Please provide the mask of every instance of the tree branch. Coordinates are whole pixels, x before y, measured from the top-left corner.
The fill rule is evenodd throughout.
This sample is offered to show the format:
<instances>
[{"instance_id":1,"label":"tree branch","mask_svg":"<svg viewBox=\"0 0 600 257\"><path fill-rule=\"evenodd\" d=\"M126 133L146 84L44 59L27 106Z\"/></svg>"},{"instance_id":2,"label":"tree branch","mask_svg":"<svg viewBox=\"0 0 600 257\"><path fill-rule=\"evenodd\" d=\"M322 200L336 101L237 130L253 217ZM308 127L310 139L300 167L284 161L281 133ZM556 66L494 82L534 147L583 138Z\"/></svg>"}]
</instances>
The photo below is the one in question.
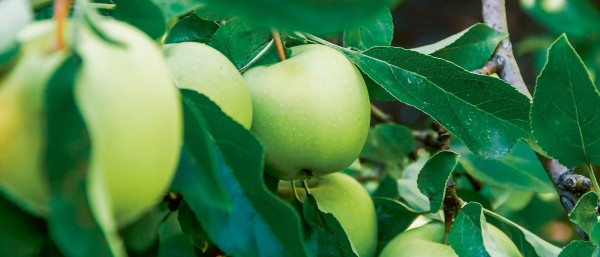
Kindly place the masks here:
<instances>
[{"instance_id":1,"label":"tree branch","mask_svg":"<svg viewBox=\"0 0 600 257\"><path fill-rule=\"evenodd\" d=\"M573 170L561 165L557 160L548 158L536 152L537 157L547 173L553 184L560 198L561 203L566 211L570 214L578 200L584 193L589 191L591 182L589 178L581 175L575 174ZM512 45L507 37L498 46L491 60L501 56L504 60L504 67L498 72L499 77L510 83L516 89L531 99L533 99L524 82L512 51ZM482 12L485 23L494 28L500 31L508 33L505 4L505 0L482 0ZM577 226L578 233L584 240L588 240L588 235Z\"/></svg>"},{"instance_id":2,"label":"tree branch","mask_svg":"<svg viewBox=\"0 0 600 257\"><path fill-rule=\"evenodd\" d=\"M525 84L514 56L512 49L512 45L508 37L506 39L502 40L496 50L494 55L503 57L505 61L504 68L499 72L499 77L510 83L517 90L531 99L532 97ZM508 29L506 16L505 1L503 0L482 0L483 7L482 9L483 19L486 24L497 30L508 33Z\"/></svg>"}]
</instances>

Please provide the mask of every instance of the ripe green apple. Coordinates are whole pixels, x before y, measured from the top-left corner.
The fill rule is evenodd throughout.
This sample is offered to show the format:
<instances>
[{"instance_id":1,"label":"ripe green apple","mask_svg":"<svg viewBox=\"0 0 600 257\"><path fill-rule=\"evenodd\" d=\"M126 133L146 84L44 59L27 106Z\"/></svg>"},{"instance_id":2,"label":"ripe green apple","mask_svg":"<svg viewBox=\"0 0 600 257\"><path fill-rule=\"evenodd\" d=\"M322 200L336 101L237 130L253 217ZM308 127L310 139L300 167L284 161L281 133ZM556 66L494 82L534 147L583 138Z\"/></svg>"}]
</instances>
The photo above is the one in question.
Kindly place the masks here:
<instances>
[{"instance_id":1,"label":"ripe green apple","mask_svg":"<svg viewBox=\"0 0 600 257\"><path fill-rule=\"evenodd\" d=\"M88 175L88 199L101 202L118 224L125 224L137 218L160 199L167 189L175 171L182 142L182 118L179 94L171 79L167 65L160 50L150 38L130 25L112 20L102 20L96 25L109 37L123 45L107 43L86 26L81 25L76 49L84 61L76 76L75 97L89 132L92 147ZM50 77L68 55L66 50L56 50L55 21L32 22L16 38L22 45L16 64L0 77L0 190L11 199L28 211L43 216L48 214L49 189L45 175L42 171L44 136L44 91ZM65 37L67 45L72 44L73 27L67 22Z\"/></svg>"},{"instance_id":2,"label":"ripe green apple","mask_svg":"<svg viewBox=\"0 0 600 257\"><path fill-rule=\"evenodd\" d=\"M444 224L437 222L431 222L420 227L403 232L390 241L382 251L379 257L417 257L421 256L426 257L432 256L441 257L453 257L458 256L450 246L443 243L444 237ZM488 230L500 248L510 257L522 257L522 255L509 237L496 227L488 223Z\"/></svg>"},{"instance_id":3,"label":"ripe green apple","mask_svg":"<svg viewBox=\"0 0 600 257\"><path fill-rule=\"evenodd\" d=\"M370 105L368 93L363 79L357 68L339 52L326 46L313 44L292 47L289 59L267 67L256 67L245 73L244 77L249 87L253 106L253 120L251 129L264 145L266 153L267 172L277 178L287 180L306 178L306 170L318 177L346 168L357 158L365 142L370 122Z\"/></svg>"},{"instance_id":4,"label":"ripe green apple","mask_svg":"<svg viewBox=\"0 0 600 257\"><path fill-rule=\"evenodd\" d=\"M213 101L228 115L249 130L252 120L252 105L248 89L244 80L234 65L230 62L228 58L208 45L194 42L184 42L175 44L168 44L163 47L172 76L177 86L181 88L194 90L205 95Z\"/></svg>"},{"instance_id":5,"label":"ripe green apple","mask_svg":"<svg viewBox=\"0 0 600 257\"><path fill-rule=\"evenodd\" d=\"M340 172L324 176L321 178L315 178L308 181L310 193L314 196L321 211L333 214L340 223L360 256L363 257L371 257L375 254L377 243L377 219L374 205L369 194L360 183L350 176ZM285 200L292 203L295 199L293 190L289 181L280 181L278 189L278 195ZM306 194L303 188L299 187L297 191L301 201L304 201Z\"/></svg>"}]
</instances>

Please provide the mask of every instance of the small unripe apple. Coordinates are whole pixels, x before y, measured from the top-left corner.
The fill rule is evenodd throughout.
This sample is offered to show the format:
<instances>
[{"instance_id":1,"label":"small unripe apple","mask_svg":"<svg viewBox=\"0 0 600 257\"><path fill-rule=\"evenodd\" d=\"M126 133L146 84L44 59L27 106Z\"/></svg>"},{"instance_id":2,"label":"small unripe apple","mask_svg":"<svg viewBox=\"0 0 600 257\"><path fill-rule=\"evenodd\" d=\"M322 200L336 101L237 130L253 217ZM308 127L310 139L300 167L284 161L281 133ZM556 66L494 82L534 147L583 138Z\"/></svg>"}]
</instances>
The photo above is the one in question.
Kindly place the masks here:
<instances>
[{"instance_id":1,"label":"small unripe apple","mask_svg":"<svg viewBox=\"0 0 600 257\"><path fill-rule=\"evenodd\" d=\"M256 67L245 73L244 77L249 87L253 106L253 117L252 130L264 145L266 153L267 172L277 178L287 180L306 178L307 173L319 177L346 168L357 158L365 142L370 122L370 103L365 83L358 69L342 54L326 46L313 44L292 47L289 59L267 67Z\"/></svg>"},{"instance_id":2,"label":"small unripe apple","mask_svg":"<svg viewBox=\"0 0 600 257\"><path fill-rule=\"evenodd\" d=\"M179 94L171 79L168 68L160 50L153 41L140 31L125 23L107 19L97 22L98 29L121 45L108 43L93 32L91 28L81 24L77 39L77 51L83 61L76 75L75 88L75 99L90 135L91 151L87 176L88 195L88 199L105 201L104 211L108 210L119 226L128 223L140 216L159 200L168 188L176 169L182 140L182 118ZM68 55L67 49L57 50L55 21L44 21L31 23L19 35L17 39L22 45L16 64L5 73L0 75L0 190L12 200L28 211L43 216L48 214L49 189L46 176L43 172L44 124L44 91L49 79ZM73 27L67 22L64 36L67 46L72 45Z\"/></svg>"},{"instance_id":3,"label":"small unripe apple","mask_svg":"<svg viewBox=\"0 0 600 257\"><path fill-rule=\"evenodd\" d=\"M340 172L309 180L308 184L310 192L315 198L321 211L333 214L339 222L357 251L360 257L371 257L375 254L377 243L377 219L374 205L369 194L360 183L350 176ZM277 195L289 202L293 202L295 198L293 190L289 181L280 181ZM305 190L302 187L298 187L297 192L302 202L306 196Z\"/></svg>"},{"instance_id":4,"label":"small unripe apple","mask_svg":"<svg viewBox=\"0 0 600 257\"><path fill-rule=\"evenodd\" d=\"M168 44L163 47L171 73L176 84L180 88L194 90L205 95L217 104L226 114L245 127L249 129L252 121L252 105L248 89L244 80L234 65L230 62L228 58L218 51L205 44L193 42L182 42L184 43Z\"/></svg>"},{"instance_id":5,"label":"small unripe apple","mask_svg":"<svg viewBox=\"0 0 600 257\"><path fill-rule=\"evenodd\" d=\"M379 257L427 257L431 256L442 257L456 257L457 255L451 247L443 243L444 239L444 224L437 222L432 222L416 228L401 233L390 241L384 248ZM487 226L489 232L501 250L511 257L522 257L522 255L509 237L496 227L488 223Z\"/></svg>"}]
</instances>

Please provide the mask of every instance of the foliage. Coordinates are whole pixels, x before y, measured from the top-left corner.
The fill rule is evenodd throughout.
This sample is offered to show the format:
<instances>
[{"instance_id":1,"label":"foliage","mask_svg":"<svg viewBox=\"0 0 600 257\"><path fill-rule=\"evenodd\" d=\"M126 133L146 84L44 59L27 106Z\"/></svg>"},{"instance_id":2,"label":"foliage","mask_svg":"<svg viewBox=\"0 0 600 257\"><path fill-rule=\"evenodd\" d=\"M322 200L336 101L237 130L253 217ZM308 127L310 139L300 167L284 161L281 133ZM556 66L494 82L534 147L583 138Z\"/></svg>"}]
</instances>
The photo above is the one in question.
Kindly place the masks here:
<instances>
[{"instance_id":1,"label":"foliage","mask_svg":"<svg viewBox=\"0 0 600 257\"><path fill-rule=\"evenodd\" d=\"M372 102L397 101L413 107L444 127L450 135L452 143L448 152L416 135L424 131L389 120L372 120L368 138L354 164L343 171L354 176L371 192L378 219L378 253L396 236L423 219L440 220L448 181L455 181L459 197L466 201L448 232L448 243L458 256L505 256L489 233L486 223L493 223L510 237L523 256L598 256L600 243L600 226L598 220L598 194L593 192L582 195L567 218L589 236L590 241L566 240L558 248L531 226L522 223L518 213L544 195L558 205L554 186L537 159L536 153L550 157L571 168L587 171L593 179L600 163L600 95L597 85L600 74L600 44L588 47L580 57L578 47L598 40L600 9L583 0L564 1L564 6L546 6L545 1L521 0L523 8L551 31L557 39L540 47L546 54L536 82L534 98L530 99L499 78L471 72L484 66L506 34L479 22L433 44L411 49L393 46L394 16L388 0L323 1L225 0L125 0L97 1L77 0L70 18L72 25L90 27L98 37L117 47L126 47L104 35L96 19L118 19L136 27L158 45L191 41L204 43L223 53L242 74L250 67L276 64L280 58L272 32L279 31L282 36L282 53L289 56L292 45L321 44L340 52L361 70ZM165 197L134 223L118 228L108 213L109 205L102 189L89 187L88 165L93 150L86 124L76 103L78 70L86 62L71 47L64 52L68 56L47 82L41 107L45 132L42 171L52 197L49 216L37 216L19 208L18 201L3 191L2 162L11 162L0 155L0 256L217 256L357 256L356 250L335 216L319 209L317 200L310 194L303 203L288 204L277 196L278 180L265 173L264 159L267 151L256 136L228 116L207 97L190 90L180 90L184 133L176 174ZM7 17L6 29L0 32L0 148L13 134L5 135L3 115L11 108L12 100L3 86L3 80L20 59L19 30L33 19L51 19L52 9L43 3L25 7L25 1L0 0L0 17ZM14 7L15 13L7 16L7 6Z\"/></svg>"}]
</instances>

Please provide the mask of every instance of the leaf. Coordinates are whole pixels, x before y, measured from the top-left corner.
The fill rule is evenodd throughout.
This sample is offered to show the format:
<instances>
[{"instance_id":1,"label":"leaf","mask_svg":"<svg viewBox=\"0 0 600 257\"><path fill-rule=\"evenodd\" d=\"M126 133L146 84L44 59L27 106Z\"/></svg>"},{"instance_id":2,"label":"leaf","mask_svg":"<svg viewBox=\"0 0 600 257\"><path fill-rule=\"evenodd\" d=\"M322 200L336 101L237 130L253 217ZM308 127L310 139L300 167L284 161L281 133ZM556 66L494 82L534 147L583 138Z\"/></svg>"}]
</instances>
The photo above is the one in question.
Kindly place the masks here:
<instances>
[{"instance_id":1,"label":"leaf","mask_svg":"<svg viewBox=\"0 0 600 257\"><path fill-rule=\"evenodd\" d=\"M545 241L526 229L504 217L490 210L484 209L486 216L490 222L495 221L494 224L502 224L497 227L500 228L509 236L519 249L523 256L542 257L556 257L561 249Z\"/></svg>"},{"instance_id":2,"label":"leaf","mask_svg":"<svg viewBox=\"0 0 600 257\"><path fill-rule=\"evenodd\" d=\"M384 164L389 163L394 163L404 165L410 152L412 152L415 144L411 129L404 126L393 124L379 124L374 127L370 128L367 139L359 157L372 161Z\"/></svg>"},{"instance_id":3,"label":"leaf","mask_svg":"<svg viewBox=\"0 0 600 257\"><path fill-rule=\"evenodd\" d=\"M161 225L158 230L159 244L158 253L158 257L196 257L193 246L187 236L183 234L182 230L178 221L178 211L172 213Z\"/></svg>"},{"instance_id":4,"label":"leaf","mask_svg":"<svg viewBox=\"0 0 600 257\"><path fill-rule=\"evenodd\" d=\"M359 257L338 220L330 213L325 213L319 210L317 202L313 195L308 194L305 199L303 206L303 216L305 221L309 228L309 235L306 243L308 250L313 254L310 256L328 256Z\"/></svg>"},{"instance_id":5,"label":"leaf","mask_svg":"<svg viewBox=\"0 0 600 257\"><path fill-rule=\"evenodd\" d=\"M471 73L447 61L400 48L388 47L375 47L363 52L356 52L345 49L341 49L344 54L357 65L365 73L397 99L426 113L439 122L451 133L462 140L475 154L485 159L498 158L509 152L520 138L529 138L529 115L530 103L528 98L517 91L507 83L496 78Z\"/></svg>"},{"instance_id":6,"label":"leaf","mask_svg":"<svg viewBox=\"0 0 600 257\"><path fill-rule=\"evenodd\" d=\"M395 198L399 197L398 184L395 178L388 174L384 176L384 177L380 182L378 187L374 193L373 192L373 197L383 197L395 199Z\"/></svg>"},{"instance_id":7,"label":"leaf","mask_svg":"<svg viewBox=\"0 0 600 257\"><path fill-rule=\"evenodd\" d=\"M551 156L557 159L566 166L571 167L586 163L593 163L600 164L600 113L600 94L597 88L593 83L585 66L564 35L554 42L548 52L548 60L537 80L531 113L531 126L533 130L533 134L539 145Z\"/></svg>"},{"instance_id":8,"label":"leaf","mask_svg":"<svg viewBox=\"0 0 600 257\"><path fill-rule=\"evenodd\" d=\"M441 58L450 61L467 70L472 71L483 67L493 54L500 41L507 37L507 33L498 31L482 23L478 23L458 33L430 45L422 46L411 50Z\"/></svg>"},{"instance_id":9,"label":"leaf","mask_svg":"<svg viewBox=\"0 0 600 257\"><path fill-rule=\"evenodd\" d=\"M136 27L148 35L152 39L157 40L164 35L167 28L166 19L161 9L154 3L148 0L112 0L117 5L113 11L113 16L114 18L128 23Z\"/></svg>"},{"instance_id":10,"label":"leaf","mask_svg":"<svg viewBox=\"0 0 600 257\"><path fill-rule=\"evenodd\" d=\"M238 18L233 18L224 25L219 28L213 36L210 45L228 57L231 62L239 69L245 66L252 58L255 53L261 50L272 37L271 32L267 27L258 27L252 26Z\"/></svg>"},{"instance_id":11,"label":"leaf","mask_svg":"<svg viewBox=\"0 0 600 257\"><path fill-rule=\"evenodd\" d=\"M154 208L133 223L127 226L120 231L127 250L137 254L142 254L155 244L158 238L157 230L163 218L167 215L168 211L158 208Z\"/></svg>"},{"instance_id":12,"label":"leaf","mask_svg":"<svg viewBox=\"0 0 600 257\"><path fill-rule=\"evenodd\" d=\"M64 254L68 256L125 256L120 247L118 236L111 226L96 219L100 213L93 213L93 210L107 211L106 203L99 201L97 190L87 183L91 143L84 120L75 100L75 86L76 74L82 64L82 59L78 54L74 53L65 59L48 81L45 93L46 143L44 150L44 161L43 168L47 174L50 190L50 214L48 218L50 235Z\"/></svg>"},{"instance_id":13,"label":"leaf","mask_svg":"<svg viewBox=\"0 0 600 257\"><path fill-rule=\"evenodd\" d=\"M402 231L405 231L420 214L413 210L411 208L400 202L390 198L374 197L373 199L377 213L378 235L378 241L387 241L391 240Z\"/></svg>"},{"instance_id":14,"label":"leaf","mask_svg":"<svg viewBox=\"0 0 600 257\"><path fill-rule=\"evenodd\" d=\"M588 192L581 197L578 201L573 209L569 215L569 219L574 223L580 226L582 230L589 234L591 231L593 226L598 223L597 211L598 205L598 195L594 192Z\"/></svg>"},{"instance_id":15,"label":"leaf","mask_svg":"<svg viewBox=\"0 0 600 257\"><path fill-rule=\"evenodd\" d=\"M417 181L420 172L426 163L429 159L429 155L426 154L421 156L414 162L409 165L403 170L401 179L397 180L398 188L401 199L405 201L410 207L418 212L430 212L430 205L429 200L426 196L422 194L418 188Z\"/></svg>"},{"instance_id":16,"label":"leaf","mask_svg":"<svg viewBox=\"0 0 600 257\"><path fill-rule=\"evenodd\" d=\"M42 246L43 235L41 230L44 225L44 221L33 217L22 210L17 206L6 199L0 194L0 224L0 251L3 257L29 257L40 256L40 253Z\"/></svg>"},{"instance_id":17,"label":"leaf","mask_svg":"<svg viewBox=\"0 0 600 257\"><path fill-rule=\"evenodd\" d=\"M187 202L212 241L221 249L229 255L236 256L307 256L302 242L300 222L296 212L289 206L270 193L262 180L264 150L257 139L245 129L225 114L211 101L205 96L189 90L182 90L182 96L185 104L195 112L201 113L210 123L205 123L204 132L209 132L211 141L210 147L219 147L214 149L219 179L223 184L232 204L229 210L214 208L201 202ZM187 201L189 195L183 195Z\"/></svg>"},{"instance_id":18,"label":"leaf","mask_svg":"<svg viewBox=\"0 0 600 257\"><path fill-rule=\"evenodd\" d=\"M595 223L592 227L591 231L589 233L590 241L592 241L596 246L600 245L600 223Z\"/></svg>"},{"instance_id":19,"label":"leaf","mask_svg":"<svg viewBox=\"0 0 600 257\"><path fill-rule=\"evenodd\" d=\"M591 242L575 240L571 242L559 253L558 257L573 257L592 256L595 251L597 247L593 244Z\"/></svg>"},{"instance_id":20,"label":"leaf","mask_svg":"<svg viewBox=\"0 0 600 257\"><path fill-rule=\"evenodd\" d=\"M199 249L202 249L206 246L208 246L209 240L208 236L197 219L195 215L188 205L183 201L180 205L178 209L178 217L180 225L183 233L186 234L193 244L195 246Z\"/></svg>"},{"instance_id":21,"label":"leaf","mask_svg":"<svg viewBox=\"0 0 600 257\"><path fill-rule=\"evenodd\" d=\"M452 140L452 149L461 155L459 162L466 172L478 180L491 185L507 189L514 189L524 191L538 192L543 193L554 192L554 188L548 176L538 160L534 152L524 142L518 142L515 147L511 152L499 159L495 160L483 160L475 155L459 140Z\"/></svg>"},{"instance_id":22,"label":"leaf","mask_svg":"<svg viewBox=\"0 0 600 257\"><path fill-rule=\"evenodd\" d=\"M283 2L276 0L203 0L208 6L223 15L238 16L260 24L282 30L297 31L302 31L311 33L328 34L339 32L346 26L361 22L372 18L383 8L389 6L389 0L334 0L324 1L312 0L308 1L304 0L290 0Z\"/></svg>"},{"instance_id":23,"label":"leaf","mask_svg":"<svg viewBox=\"0 0 600 257\"><path fill-rule=\"evenodd\" d=\"M175 1L171 0L150 0L163 11L165 15L167 20L173 19L190 12L201 6L202 6L202 1L196 0L179 0Z\"/></svg>"},{"instance_id":24,"label":"leaf","mask_svg":"<svg viewBox=\"0 0 600 257\"><path fill-rule=\"evenodd\" d=\"M177 43L182 42L196 42L208 44L212 37L219 27L215 22L207 21L201 19L197 16L193 14L184 17L179 20L168 33L168 34L165 40L165 44Z\"/></svg>"},{"instance_id":25,"label":"leaf","mask_svg":"<svg viewBox=\"0 0 600 257\"><path fill-rule=\"evenodd\" d=\"M394 27L391 13L389 8L382 8L372 19L363 21L362 23L346 28L343 33L343 43L344 47L353 47L359 50L364 50L376 46L390 46L393 37Z\"/></svg>"},{"instance_id":26,"label":"leaf","mask_svg":"<svg viewBox=\"0 0 600 257\"><path fill-rule=\"evenodd\" d=\"M460 155L450 151L440 151L431 157L431 158L423 167L418 175L417 184L419 191L429 198L430 206L430 212L435 213L439 211L442 206L445 195L447 182L458 162Z\"/></svg>"},{"instance_id":27,"label":"leaf","mask_svg":"<svg viewBox=\"0 0 600 257\"><path fill-rule=\"evenodd\" d=\"M600 23L600 11L597 5L593 5L593 1L585 0L571 0L569 1L559 1L555 2L549 1L520 1L524 4L522 9L543 25L556 34L565 33L570 37L579 40L584 40L595 34L600 33L600 28L596 25Z\"/></svg>"},{"instance_id":28,"label":"leaf","mask_svg":"<svg viewBox=\"0 0 600 257\"><path fill-rule=\"evenodd\" d=\"M465 257L471 256L475 257L486 256L508 256L499 248L494 239L488 231L487 226L482 207L480 204L472 202L463 207L461 211L455 220L450 232L448 239L450 245L457 254L458 256Z\"/></svg>"}]
</instances>

